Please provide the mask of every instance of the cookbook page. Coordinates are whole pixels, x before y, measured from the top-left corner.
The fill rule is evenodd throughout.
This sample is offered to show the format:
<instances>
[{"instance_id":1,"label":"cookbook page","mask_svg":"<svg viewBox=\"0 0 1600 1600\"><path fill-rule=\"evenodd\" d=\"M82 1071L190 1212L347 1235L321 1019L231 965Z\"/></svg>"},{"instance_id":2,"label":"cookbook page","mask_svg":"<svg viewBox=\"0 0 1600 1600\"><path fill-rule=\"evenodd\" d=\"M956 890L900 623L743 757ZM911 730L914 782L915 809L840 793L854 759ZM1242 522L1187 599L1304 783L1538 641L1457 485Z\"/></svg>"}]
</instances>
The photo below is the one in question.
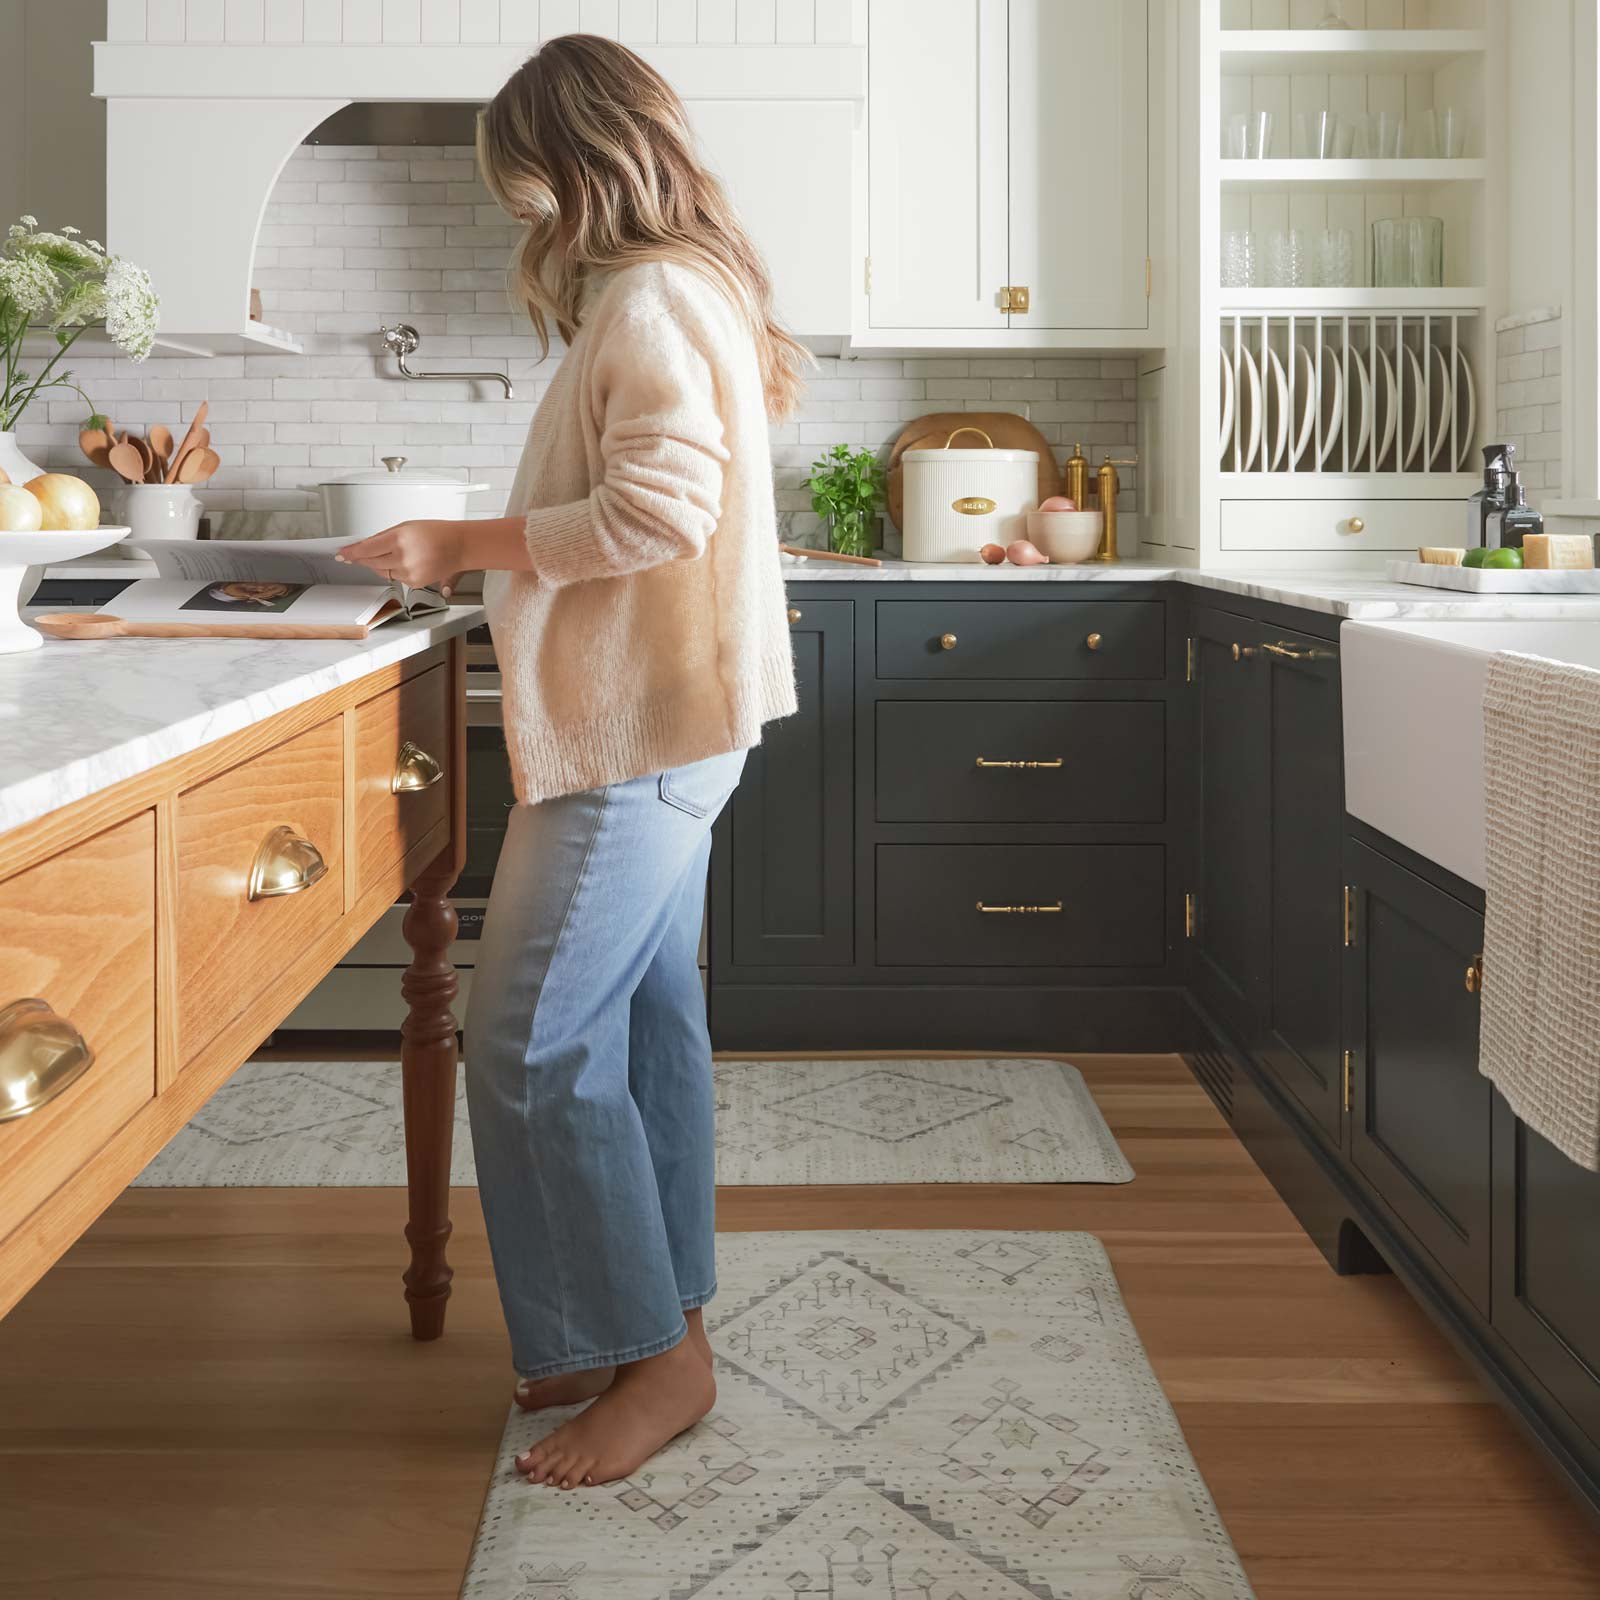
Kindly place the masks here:
<instances>
[{"instance_id":1,"label":"cookbook page","mask_svg":"<svg viewBox=\"0 0 1600 1600\"><path fill-rule=\"evenodd\" d=\"M130 540L126 547L151 557L162 579L201 581L230 580L368 586L378 580L372 569L340 563L333 557L348 540L322 538L262 541L244 540Z\"/></svg>"},{"instance_id":2,"label":"cookbook page","mask_svg":"<svg viewBox=\"0 0 1600 1600\"><path fill-rule=\"evenodd\" d=\"M161 579L138 579L100 609L130 621L247 624L289 623L311 627L368 624L387 606L398 615L400 599L395 585L308 585L284 581L227 579L219 582L189 582Z\"/></svg>"}]
</instances>

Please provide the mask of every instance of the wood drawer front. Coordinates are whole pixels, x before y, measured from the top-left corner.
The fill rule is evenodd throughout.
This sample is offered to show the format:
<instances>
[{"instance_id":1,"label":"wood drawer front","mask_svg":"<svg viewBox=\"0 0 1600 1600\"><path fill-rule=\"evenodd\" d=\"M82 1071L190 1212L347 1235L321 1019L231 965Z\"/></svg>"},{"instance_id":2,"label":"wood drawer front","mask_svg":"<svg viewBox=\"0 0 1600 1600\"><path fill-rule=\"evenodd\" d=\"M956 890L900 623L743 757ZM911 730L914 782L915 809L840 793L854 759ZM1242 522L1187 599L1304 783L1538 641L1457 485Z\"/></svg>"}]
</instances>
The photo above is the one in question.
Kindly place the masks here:
<instances>
[{"instance_id":1,"label":"wood drawer front","mask_svg":"<svg viewBox=\"0 0 1600 1600\"><path fill-rule=\"evenodd\" d=\"M1421 546L1461 546L1465 541L1466 520L1464 500L1341 499L1337 500L1261 500L1223 501L1220 508L1220 547L1227 551L1390 551L1414 553Z\"/></svg>"},{"instance_id":2,"label":"wood drawer front","mask_svg":"<svg viewBox=\"0 0 1600 1600\"><path fill-rule=\"evenodd\" d=\"M922 679L939 681L1160 679L1164 674L1164 605L1159 601L1068 601L1011 599L995 601L878 601L876 607L876 672L879 679Z\"/></svg>"},{"instance_id":3,"label":"wood drawer front","mask_svg":"<svg viewBox=\"0 0 1600 1600\"><path fill-rule=\"evenodd\" d=\"M1165 960L1164 917L1165 850L1161 845L885 845L876 850L877 958L880 966L998 967L1006 966L1159 967ZM983 912L977 905L1062 906L1059 912Z\"/></svg>"},{"instance_id":4,"label":"wood drawer front","mask_svg":"<svg viewBox=\"0 0 1600 1600\"><path fill-rule=\"evenodd\" d=\"M928 702L880 702L877 707L877 819L881 822L1161 822L1165 811L1165 707L1162 701L997 702L993 701ZM1031 767L979 766L985 762L1020 761L1042 763Z\"/></svg>"},{"instance_id":5,"label":"wood drawer front","mask_svg":"<svg viewBox=\"0 0 1600 1600\"><path fill-rule=\"evenodd\" d=\"M316 939L334 926L343 914L343 720L336 717L179 796L177 810L179 1023L181 1061L187 1062L226 1026L269 992L282 970ZM263 840L281 824L314 844L326 864L326 874L312 886L295 893L253 900L247 894L252 867Z\"/></svg>"},{"instance_id":6,"label":"wood drawer front","mask_svg":"<svg viewBox=\"0 0 1600 1600\"><path fill-rule=\"evenodd\" d=\"M448 818L451 787L448 770L452 747L450 735L450 671L438 666L355 708L355 823L359 894L364 894L397 868L412 848ZM403 747L409 743L435 762L443 775L426 788L395 792L396 773Z\"/></svg>"},{"instance_id":7,"label":"wood drawer front","mask_svg":"<svg viewBox=\"0 0 1600 1600\"><path fill-rule=\"evenodd\" d=\"M0 1008L24 998L40 998L79 1031L96 1056L82 1076L37 1110L0 1124L0 1236L6 1235L80 1168L155 1094L155 813L145 812L0 883Z\"/></svg>"}]
</instances>

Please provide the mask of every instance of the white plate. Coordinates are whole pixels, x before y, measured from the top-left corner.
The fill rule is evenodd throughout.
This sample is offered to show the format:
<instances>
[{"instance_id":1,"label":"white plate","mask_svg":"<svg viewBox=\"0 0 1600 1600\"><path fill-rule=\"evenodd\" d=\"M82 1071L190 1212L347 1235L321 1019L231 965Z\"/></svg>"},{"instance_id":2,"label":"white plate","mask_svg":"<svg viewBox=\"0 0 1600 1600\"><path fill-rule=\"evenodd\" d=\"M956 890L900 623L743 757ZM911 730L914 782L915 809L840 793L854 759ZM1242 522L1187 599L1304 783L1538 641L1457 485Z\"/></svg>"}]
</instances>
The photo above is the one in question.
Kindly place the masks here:
<instances>
[{"instance_id":1,"label":"white plate","mask_svg":"<svg viewBox=\"0 0 1600 1600\"><path fill-rule=\"evenodd\" d=\"M1349 470L1353 472L1368 470L1363 465L1363 460L1373 428L1375 398L1372 379L1360 351L1352 347L1346 351L1355 371L1347 384L1346 401L1346 430L1354 427L1355 437L1350 447ZM1359 426L1355 426L1349 418L1359 410Z\"/></svg>"},{"instance_id":2,"label":"white plate","mask_svg":"<svg viewBox=\"0 0 1600 1600\"><path fill-rule=\"evenodd\" d=\"M1411 471L1428 430L1428 400L1422 363L1410 346L1401 349L1404 361L1403 397L1398 399L1396 411L1399 438L1403 441L1403 468ZM1420 465L1426 470L1426 457Z\"/></svg>"},{"instance_id":3,"label":"white plate","mask_svg":"<svg viewBox=\"0 0 1600 1600\"><path fill-rule=\"evenodd\" d=\"M1235 397L1235 382L1231 358L1226 349L1219 349L1219 368L1221 375L1220 420L1218 449L1224 458L1223 469L1227 469L1226 454L1232 442Z\"/></svg>"},{"instance_id":4,"label":"white plate","mask_svg":"<svg viewBox=\"0 0 1600 1600\"><path fill-rule=\"evenodd\" d=\"M1467 467L1474 449L1475 411L1475 390L1469 362L1457 346L1452 352L1455 375L1454 399L1458 412L1464 403L1464 416L1459 419L1457 436L1460 447L1460 457L1456 464L1456 471Z\"/></svg>"},{"instance_id":5,"label":"white plate","mask_svg":"<svg viewBox=\"0 0 1600 1600\"><path fill-rule=\"evenodd\" d=\"M1431 345L1430 350L1430 438L1424 465L1427 470L1450 470L1453 463L1440 457L1448 445L1454 406L1454 396L1446 354L1438 345Z\"/></svg>"},{"instance_id":6,"label":"white plate","mask_svg":"<svg viewBox=\"0 0 1600 1600\"><path fill-rule=\"evenodd\" d=\"M1238 471L1251 471L1262 442L1263 416L1263 394L1261 377L1257 366L1248 349L1241 343L1237 353L1240 369L1235 377L1242 380L1236 384L1236 404L1242 441Z\"/></svg>"},{"instance_id":7,"label":"white plate","mask_svg":"<svg viewBox=\"0 0 1600 1600\"><path fill-rule=\"evenodd\" d=\"M1322 418L1322 443L1318 467L1325 466L1340 438L1344 415L1344 382L1342 364L1339 357L1330 345L1322 346L1322 384L1319 399Z\"/></svg>"},{"instance_id":8,"label":"white plate","mask_svg":"<svg viewBox=\"0 0 1600 1600\"><path fill-rule=\"evenodd\" d=\"M1265 353L1264 386L1268 402L1264 409L1264 470L1279 471L1287 448L1290 423L1287 375L1277 352L1269 346Z\"/></svg>"},{"instance_id":9,"label":"white plate","mask_svg":"<svg viewBox=\"0 0 1600 1600\"><path fill-rule=\"evenodd\" d=\"M1316 414L1315 371L1310 351L1305 345L1295 344L1293 351L1295 386L1293 406L1296 413L1294 434L1291 445L1290 463L1292 467L1298 465L1312 438Z\"/></svg>"},{"instance_id":10,"label":"white plate","mask_svg":"<svg viewBox=\"0 0 1600 1600\"><path fill-rule=\"evenodd\" d=\"M1398 415L1398 389L1395 371L1386 351L1379 349L1374 352L1372 367L1372 432L1375 442L1376 468L1381 470L1395 439L1400 419Z\"/></svg>"}]
</instances>

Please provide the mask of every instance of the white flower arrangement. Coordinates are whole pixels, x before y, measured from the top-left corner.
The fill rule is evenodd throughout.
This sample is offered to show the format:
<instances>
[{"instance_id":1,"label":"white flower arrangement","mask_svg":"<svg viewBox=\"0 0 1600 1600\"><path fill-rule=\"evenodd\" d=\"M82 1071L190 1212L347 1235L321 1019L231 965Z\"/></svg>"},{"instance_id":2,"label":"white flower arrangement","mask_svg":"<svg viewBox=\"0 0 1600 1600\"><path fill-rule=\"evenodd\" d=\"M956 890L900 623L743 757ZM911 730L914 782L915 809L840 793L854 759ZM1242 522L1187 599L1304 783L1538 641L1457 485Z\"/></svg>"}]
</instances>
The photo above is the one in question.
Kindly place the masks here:
<instances>
[{"instance_id":1,"label":"white flower arrangement","mask_svg":"<svg viewBox=\"0 0 1600 1600\"><path fill-rule=\"evenodd\" d=\"M0 351L4 364L0 379L0 431L9 431L41 390L63 386L84 394L68 371L56 372L58 363L86 328L103 323L110 341L137 363L150 353L158 323L159 302L147 273L129 261L108 253L98 241L82 239L77 228L66 227L57 232L40 230L36 218L25 216L10 227L0 251ZM43 325L53 334L57 349L37 374L22 370L22 343L30 328Z\"/></svg>"}]
</instances>

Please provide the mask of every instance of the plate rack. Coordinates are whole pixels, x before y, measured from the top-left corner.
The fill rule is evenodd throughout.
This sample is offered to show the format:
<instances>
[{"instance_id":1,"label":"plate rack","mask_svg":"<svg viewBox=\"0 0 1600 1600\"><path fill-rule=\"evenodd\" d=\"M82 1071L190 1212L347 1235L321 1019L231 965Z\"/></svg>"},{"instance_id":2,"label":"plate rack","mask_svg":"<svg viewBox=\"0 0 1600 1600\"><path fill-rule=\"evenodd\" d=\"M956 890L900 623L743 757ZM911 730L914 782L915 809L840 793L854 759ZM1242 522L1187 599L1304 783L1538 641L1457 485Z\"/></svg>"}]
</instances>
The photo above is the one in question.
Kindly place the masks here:
<instances>
[{"instance_id":1,"label":"plate rack","mask_svg":"<svg viewBox=\"0 0 1600 1600\"><path fill-rule=\"evenodd\" d=\"M1475 468L1483 405L1493 403L1477 365L1479 311L1377 309L1296 312L1265 308L1232 310L1220 316L1220 383L1215 401L1219 471L1226 480L1368 474L1391 478L1434 478Z\"/></svg>"}]
</instances>

